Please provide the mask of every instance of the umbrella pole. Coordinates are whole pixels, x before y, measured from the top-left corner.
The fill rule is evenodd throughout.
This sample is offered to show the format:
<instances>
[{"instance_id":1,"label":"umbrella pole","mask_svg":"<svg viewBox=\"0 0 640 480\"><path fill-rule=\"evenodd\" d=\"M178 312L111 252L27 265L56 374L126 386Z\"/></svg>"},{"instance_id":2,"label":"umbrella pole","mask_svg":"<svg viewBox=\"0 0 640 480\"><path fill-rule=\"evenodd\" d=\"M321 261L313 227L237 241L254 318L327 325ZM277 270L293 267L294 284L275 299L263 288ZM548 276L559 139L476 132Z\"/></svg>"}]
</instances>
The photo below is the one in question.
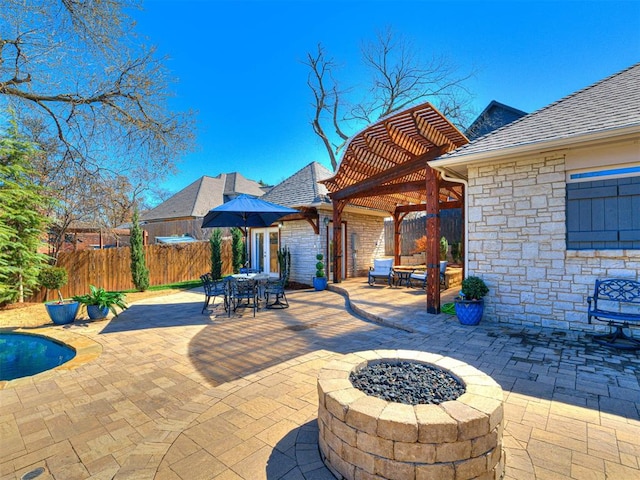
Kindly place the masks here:
<instances>
[{"instance_id":1,"label":"umbrella pole","mask_svg":"<svg viewBox=\"0 0 640 480\"><path fill-rule=\"evenodd\" d=\"M249 268L249 262L250 264L249 257L249 253L248 234L248 230L246 226L245 227L245 268Z\"/></svg>"},{"instance_id":2,"label":"umbrella pole","mask_svg":"<svg viewBox=\"0 0 640 480\"><path fill-rule=\"evenodd\" d=\"M245 212L243 215L243 217L245 225L244 229L245 239L245 262L244 267L248 269L249 267L249 251L248 236L247 215Z\"/></svg>"}]
</instances>

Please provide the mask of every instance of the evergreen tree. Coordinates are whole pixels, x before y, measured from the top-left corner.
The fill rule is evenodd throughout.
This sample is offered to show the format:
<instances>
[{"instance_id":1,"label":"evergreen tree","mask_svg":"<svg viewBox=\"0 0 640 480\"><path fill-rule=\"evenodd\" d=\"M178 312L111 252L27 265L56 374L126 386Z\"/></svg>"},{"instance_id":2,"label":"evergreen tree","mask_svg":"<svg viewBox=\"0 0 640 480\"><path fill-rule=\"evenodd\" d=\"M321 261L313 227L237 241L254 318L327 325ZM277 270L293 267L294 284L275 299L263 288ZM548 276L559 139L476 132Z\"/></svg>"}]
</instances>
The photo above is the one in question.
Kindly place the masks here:
<instances>
[{"instance_id":1,"label":"evergreen tree","mask_svg":"<svg viewBox=\"0 0 640 480\"><path fill-rule=\"evenodd\" d=\"M45 195L43 189L34 182L34 174L30 164L37 151L34 145L19 135L17 125L13 122L9 130L0 134L0 304L17 301L22 302L27 295L38 285L38 273L49 257L37 251L43 244L42 240L48 220L43 213L52 203Z\"/></svg>"},{"instance_id":2,"label":"evergreen tree","mask_svg":"<svg viewBox=\"0 0 640 480\"><path fill-rule=\"evenodd\" d=\"M284 279L284 284L287 285L289 280L291 264L291 255L288 246L284 246L278 250L277 254L280 272L279 273L281 279Z\"/></svg>"},{"instance_id":3,"label":"evergreen tree","mask_svg":"<svg viewBox=\"0 0 640 480\"><path fill-rule=\"evenodd\" d=\"M233 269L234 273L238 273L243 266L245 262L245 250L242 231L238 228L231 228L232 240L232 261Z\"/></svg>"},{"instance_id":4,"label":"evergreen tree","mask_svg":"<svg viewBox=\"0 0 640 480\"><path fill-rule=\"evenodd\" d=\"M211 253L211 273L214 279L222 278L222 255L221 251L222 245L222 232L220 228L216 228L213 232L210 239Z\"/></svg>"},{"instance_id":5,"label":"evergreen tree","mask_svg":"<svg viewBox=\"0 0 640 480\"><path fill-rule=\"evenodd\" d=\"M148 289L149 285L149 271L146 265L144 254L143 235L139 222L138 210L135 208L130 233L131 270L133 283L138 291L144 291Z\"/></svg>"}]
</instances>

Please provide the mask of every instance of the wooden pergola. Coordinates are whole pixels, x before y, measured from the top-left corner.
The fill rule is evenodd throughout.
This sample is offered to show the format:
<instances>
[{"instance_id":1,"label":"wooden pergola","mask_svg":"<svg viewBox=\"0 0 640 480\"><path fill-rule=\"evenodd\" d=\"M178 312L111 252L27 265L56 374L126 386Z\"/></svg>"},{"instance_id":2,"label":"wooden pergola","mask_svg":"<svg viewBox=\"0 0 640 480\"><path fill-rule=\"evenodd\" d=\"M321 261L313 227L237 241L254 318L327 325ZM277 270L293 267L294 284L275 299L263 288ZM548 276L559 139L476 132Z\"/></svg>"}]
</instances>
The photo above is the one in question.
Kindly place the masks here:
<instances>
[{"instance_id":1,"label":"wooden pergola","mask_svg":"<svg viewBox=\"0 0 640 480\"><path fill-rule=\"evenodd\" d=\"M388 116L369 126L351 138L344 150L338 170L334 176L322 182L328 187L333 204L333 233L334 237L333 282L338 283L342 279L341 260L343 248L341 243L342 211L347 204L389 212L394 220L394 249L395 263L400 264L400 223L409 212L424 211L427 216L427 312L440 313L439 267L440 209L463 207L464 193L462 184L445 181L440 174L428 166L427 162L468 143L468 139L437 110L429 102Z\"/></svg>"}]
</instances>

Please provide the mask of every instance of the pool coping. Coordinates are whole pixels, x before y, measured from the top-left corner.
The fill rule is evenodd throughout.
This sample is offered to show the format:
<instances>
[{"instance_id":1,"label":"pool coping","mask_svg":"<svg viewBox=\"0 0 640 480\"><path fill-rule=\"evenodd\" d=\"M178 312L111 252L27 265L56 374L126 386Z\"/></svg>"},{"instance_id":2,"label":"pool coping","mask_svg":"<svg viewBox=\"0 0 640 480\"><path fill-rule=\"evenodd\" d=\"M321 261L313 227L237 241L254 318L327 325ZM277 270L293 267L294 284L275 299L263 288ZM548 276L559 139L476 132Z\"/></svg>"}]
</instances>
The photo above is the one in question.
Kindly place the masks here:
<instances>
[{"instance_id":1,"label":"pool coping","mask_svg":"<svg viewBox=\"0 0 640 480\"><path fill-rule=\"evenodd\" d=\"M76 354L72 359L52 369L33 375L12 380L0 380L0 390L8 388L12 388L33 382L48 379L60 371L74 369L91 361L96 359L101 355L103 348L101 344L85 336L57 326L46 326L37 328L7 327L0 328L0 333L13 333L46 337L63 344L75 350Z\"/></svg>"}]
</instances>

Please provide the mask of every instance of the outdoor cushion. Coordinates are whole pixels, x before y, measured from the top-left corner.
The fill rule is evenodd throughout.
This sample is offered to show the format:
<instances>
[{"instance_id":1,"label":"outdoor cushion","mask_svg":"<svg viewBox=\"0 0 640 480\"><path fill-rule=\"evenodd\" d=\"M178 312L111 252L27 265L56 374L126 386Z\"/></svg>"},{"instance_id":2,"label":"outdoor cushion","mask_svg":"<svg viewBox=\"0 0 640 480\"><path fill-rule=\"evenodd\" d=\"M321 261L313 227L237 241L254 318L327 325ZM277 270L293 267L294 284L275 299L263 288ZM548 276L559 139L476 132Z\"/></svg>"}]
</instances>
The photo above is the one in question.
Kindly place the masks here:
<instances>
[{"instance_id":1,"label":"outdoor cushion","mask_svg":"<svg viewBox=\"0 0 640 480\"><path fill-rule=\"evenodd\" d=\"M427 276L427 272L415 272L410 275L410 280L412 287L416 282L420 287L425 288L426 286ZM441 270L440 275L440 282L443 287L445 284L445 275Z\"/></svg>"},{"instance_id":2,"label":"outdoor cushion","mask_svg":"<svg viewBox=\"0 0 640 480\"><path fill-rule=\"evenodd\" d=\"M419 284L419 286L424 288L426 284L426 280L427 276L426 272L415 272L410 275L410 280L412 287L414 283L414 282Z\"/></svg>"},{"instance_id":3,"label":"outdoor cushion","mask_svg":"<svg viewBox=\"0 0 640 480\"><path fill-rule=\"evenodd\" d=\"M392 276L393 258L387 259L374 259L374 265L370 270L368 276L368 281L369 285L373 285L376 278L382 278L386 279L387 283L391 285Z\"/></svg>"}]
</instances>

